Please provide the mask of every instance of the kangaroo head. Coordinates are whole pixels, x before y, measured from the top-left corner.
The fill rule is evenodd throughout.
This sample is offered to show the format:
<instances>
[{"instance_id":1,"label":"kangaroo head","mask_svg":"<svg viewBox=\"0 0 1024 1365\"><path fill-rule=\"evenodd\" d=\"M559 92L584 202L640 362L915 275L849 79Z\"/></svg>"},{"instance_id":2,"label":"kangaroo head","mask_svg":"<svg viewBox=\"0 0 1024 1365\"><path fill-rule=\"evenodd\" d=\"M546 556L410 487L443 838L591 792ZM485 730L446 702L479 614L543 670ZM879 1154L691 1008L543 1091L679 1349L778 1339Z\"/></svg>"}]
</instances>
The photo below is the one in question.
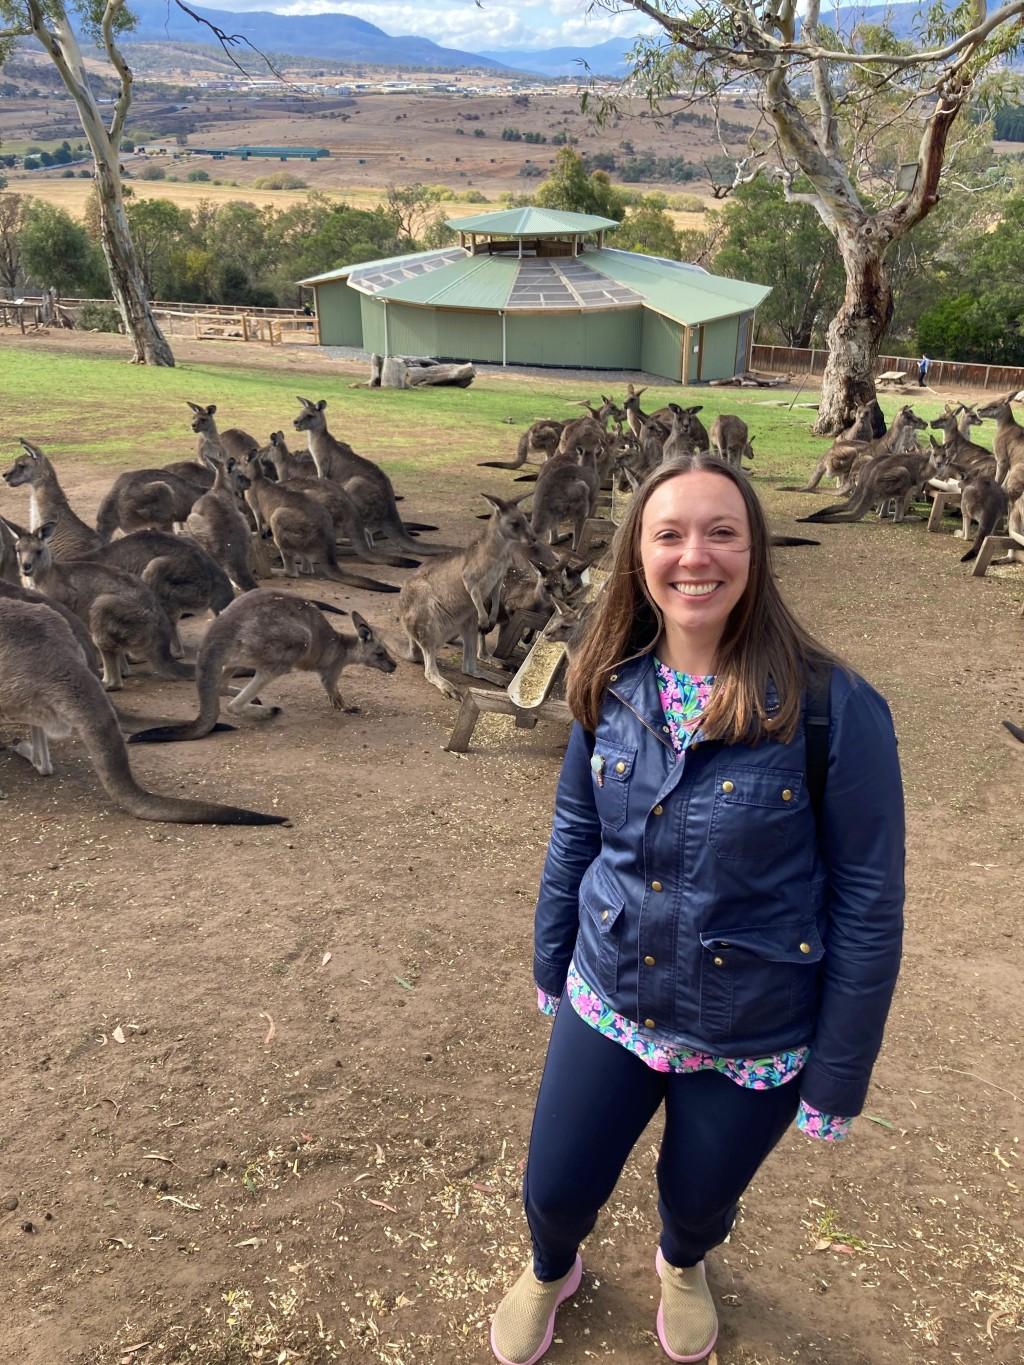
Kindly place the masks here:
<instances>
[{"instance_id":1,"label":"kangaroo head","mask_svg":"<svg viewBox=\"0 0 1024 1365\"><path fill-rule=\"evenodd\" d=\"M52 521L42 524L35 532L27 532L17 538L15 549L20 573L24 579L30 580L43 571L52 563L52 553L49 543L56 530L57 522Z\"/></svg>"},{"instance_id":2,"label":"kangaroo head","mask_svg":"<svg viewBox=\"0 0 1024 1365\"><path fill-rule=\"evenodd\" d=\"M351 662L357 662L367 667L377 669L385 673L393 673L397 666L395 661L384 645L378 638L369 623L354 609L351 613L351 619L356 630L357 640L357 653Z\"/></svg>"},{"instance_id":3,"label":"kangaroo head","mask_svg":"<svg viewBox=\"0 0 1024 1365\"><path fill-rule=\"evenodd\" d=\"M947 413L939 416L929 424L932 429L938 429L944 431L947 435L956 430L956 417L951 413ZM901 410L900 417L903 418L905 413L912 410L905 408ZM926 425L922 422L922 426Z\"/></svg>"},{"instance_id":4,"label":"kangaroo head","mask_svg":"<svg viewBox=\"0 0 1024 1365\"><path fill-rule=\"evenodd\" d=\"M191 422L191 429L197 434L216 432L216 425L214 421L214 415L217 410L215 403L205 407L186 400L187 404L193 411L193 416Z\"/></svg>"},{"instance_id":5,"label":"kangaroo head","mask_svg":"<svg viewBox=\"0 0 1024 1365\"><path fill-rule=\"evenodd\" d=\"M324 430L327 422L322 413L328 404L322 399L317 402L298 396L298 400L302 406L302 410L293 424L297 431Z\"/></svg>"},{"instance_id":6,"label":"kangaroo head","mask_svg":"<svg viewBox=\"0 0 1024 1365\"><path fill-rule=\"evenodd\" d=\"M1011 415L1010 404L1014 395L1008 397L996 399L974 410L977 419L1005 419L1006 416Z\"/></svg>"},{"instance_id":7,"label":"kangaroo head","mask_svg":"<svg viewBox=\"0 0 1024 1365\"><path fill-rule=\"evenodd\" d=\"M33 448L26 446L25 452L17 458L11 468L4 473L3 477L9 486L15 487L34 483L43 468L43 456Z\"/></svg>"}]
</instances>

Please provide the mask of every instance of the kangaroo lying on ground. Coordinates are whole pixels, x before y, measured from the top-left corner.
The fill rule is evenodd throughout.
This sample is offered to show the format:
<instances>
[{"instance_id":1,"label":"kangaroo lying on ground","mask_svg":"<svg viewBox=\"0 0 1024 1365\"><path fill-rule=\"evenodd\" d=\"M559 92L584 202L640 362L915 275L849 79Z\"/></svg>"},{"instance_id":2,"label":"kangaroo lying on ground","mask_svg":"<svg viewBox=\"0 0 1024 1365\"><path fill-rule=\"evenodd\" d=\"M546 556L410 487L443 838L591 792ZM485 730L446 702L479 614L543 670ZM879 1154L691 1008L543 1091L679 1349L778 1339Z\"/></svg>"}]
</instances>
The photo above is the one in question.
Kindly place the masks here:
<instances>
[{"instance_id":1,"label":"kangaroo lying on ground","mask_svg":"<svg viewBox=\"0 0 1024 1365\"><path fill-rule=\"evenodd\" d=\"M315 605L301 598L269 589L259 589L236 599L209 628L195 666L200 713L193 722L145 729L131 736L132 743L196 740L210 733L218 718L222 680L238 667L253 668L254 676L226 706L230 714L265 721L279 714L279 707L257 707L253 701L270 683L294 670L317 673L334 709L354 713L360 708L345 704L338 687L343 668L357 664L387 673L395 671L396 663L358 611L350 614L357 636L345 636L335 632Z\"/></svg>"},{"instance_id":2,"label":"kangaroo lying on ground","mask_svg":"<svg viewBox=\"0 0 1024 1365\"><path fill-rule=\"evenodd\" d=\"M497 662L487 653L485 637L496 625L501 585L512 560L513 548L518 545L532 562L550 566L557 562L556 553L540 541L517 504L531 494L509 501L483 494L493 511L485 529L463 550L422 566L404 583L398 603L399 618L407 639L400 652L412 662L422 658L425 678L448 698L460 701L459 691L440 674L436 654L445 644L461 637L463 646L462 672L471 677L482 677L477 662L493 665Z\"/></svg>"},{"instance_id":3,"label":"kangaroo lying on ground","mask_svg":"<svg viewBox=\"0 0 1024 1365\"><path fill-rule=\"evenodd\" d=\"M255 517L258 530L268 528L281 555L285 573L289 577L298 577L300 560L320 570L323 576L346 585L379 592L398 592L396 586L341 569L338 563L334 523L330 513L320 502L304 493L266 479L258 451L246 459L244 470L250 484L244 495Z\"/></svg>"},{"instance_id":4,"label":"kangaroo lying on ground","mask_svg":"<svg viewBox=\"0 0 1024 1365\"><path fill-rule=\"evenodd\" d=\"M52 523L56 528L51 538L51 553L57 560L77 558L103 544L100 536L74 513L61 487L53 466L41 450L22 438L18 438L24 452L3 476L10 487L28 486L30 490L30 511L29 530L36 530L45 522Z\"/></svg>"},{"instance_id":5,"label":"kangaroo lying on ground","mask_svg":"<svg viewBox=\"0 0 1024 1365\"><path fill-rule=\"evenodd\" d=\"M49 605L0 598L0 705L5 719L39 729L43 736L38 758L45 768L52 770L46 738L61 739L76 733L82 741L98 778L113 801L135 818L168 822L237 825L284 824L285 817L207 802L160 796L141 787L133 777L118 719L98 679L90 670L73 632Z\"/></svg>"},{"instance_id":6,"label":"kangaroo lying on ground","mask_svg":"<svg viewBox=\"0 0 1024 1365\"><path fill-rule=\"evenodd\" d=\"M71 609L87 627L103 661L103 687L109 691L121 689L124 654L143 657L162 676L175 679L192 679L193 668L172 658L172 628L164 610L152 589L133 573L87 560L69 560L53 563L49 545L54 533L54 523L46 523L38 530L18 537L16 548L22 580Z\"/></svg>"}]
</instances>

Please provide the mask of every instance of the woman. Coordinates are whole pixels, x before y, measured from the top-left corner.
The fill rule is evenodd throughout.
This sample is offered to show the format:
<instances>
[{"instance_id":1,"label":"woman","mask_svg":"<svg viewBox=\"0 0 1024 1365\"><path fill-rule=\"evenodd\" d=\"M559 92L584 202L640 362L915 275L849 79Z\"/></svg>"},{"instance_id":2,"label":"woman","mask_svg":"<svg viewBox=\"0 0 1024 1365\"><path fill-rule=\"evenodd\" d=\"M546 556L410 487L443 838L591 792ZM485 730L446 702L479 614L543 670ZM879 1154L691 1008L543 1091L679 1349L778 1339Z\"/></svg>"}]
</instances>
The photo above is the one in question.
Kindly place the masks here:
<instances>
[{"instance_id":1,"label":"woman","mask_svg":"<svg viewBox=\"0 0 1024 1365\"><path fill-rule=\"evenodd\" d=\"M674 1361L702 1361L715 1346L718 1318L704 1275L704 1255L728 1235L741 1194L792 1121L814 1138L837 1141L861 1110L899 967L903 896L903 799L892 722L885 700L805 632L784 605L772 571L768 531L759 502L742 472L707 455L661 465L635 494L614 545L611 576L569 670L568 697L575 719L557 791L554 823L536 910L534 970L541 1008L556 1015L534 1118L523 1190L534 1260L499 1305L492 1324L491 1348L504 1365L533 1365L550 1346L557 1306L577 1290L583 1268L578 1252L637 1140L662 1102L666 1119L657 1172L662 1230L655 1263L662 1283L657 1329L664 1352Z\"/></svg>"}]
</instances>

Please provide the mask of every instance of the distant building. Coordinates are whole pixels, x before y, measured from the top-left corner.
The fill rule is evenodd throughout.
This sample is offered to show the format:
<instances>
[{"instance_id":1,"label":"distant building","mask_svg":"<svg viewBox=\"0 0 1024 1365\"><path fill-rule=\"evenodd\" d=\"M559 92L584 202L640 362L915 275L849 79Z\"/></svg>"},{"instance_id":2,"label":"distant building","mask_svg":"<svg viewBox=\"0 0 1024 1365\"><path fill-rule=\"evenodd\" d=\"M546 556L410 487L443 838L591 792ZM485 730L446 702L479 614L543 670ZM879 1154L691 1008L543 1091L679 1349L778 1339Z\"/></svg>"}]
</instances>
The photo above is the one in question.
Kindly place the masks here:
<instances>
[{"instance_id":1,"label":"distant building","mask_svg":"<svg viewBox=\"0 0 1024 1365\"><path fill-rule=\"evenodd\" d=\"M493 212L447 223L460 235L458 246L346 266L298 282L315 292L320 344L356 346L385 355L417 355L509 365L641 370L687 385L730 376L748 366L755 310L771 287L711 275L698 266L608 247L604 237L619 225L612 219L533 208Z\"/></svg>"}]
</instances>

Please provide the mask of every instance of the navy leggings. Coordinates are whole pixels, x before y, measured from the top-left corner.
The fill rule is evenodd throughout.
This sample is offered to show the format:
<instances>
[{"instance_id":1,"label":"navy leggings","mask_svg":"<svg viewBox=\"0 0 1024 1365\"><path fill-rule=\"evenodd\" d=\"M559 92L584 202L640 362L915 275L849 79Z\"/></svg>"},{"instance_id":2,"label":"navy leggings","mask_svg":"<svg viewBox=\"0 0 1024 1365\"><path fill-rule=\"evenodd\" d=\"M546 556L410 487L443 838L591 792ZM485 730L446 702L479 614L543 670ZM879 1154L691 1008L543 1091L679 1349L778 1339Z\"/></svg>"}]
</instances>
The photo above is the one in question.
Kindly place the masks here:
<instances>
[{"instance_id":1,"label":"navy leggings","mask_svg":"<svg viewBox=\"0 0 1024 1365\"><path fill-rule=\"evenodd\" d=\"M564 997L555 1019L535 1111L524 1183L524 1202L534 1250L534 1272L541 1282L559 1278L570 1271L580 1242L591 1232L601 1207L608 1201L631 1150L664 1100L665 1126L657 1167L662 1255L671 1266L692 1266L729 1234L740 1196L794 1118L799 1102L798 1086L792 1082L763 1091L744 1088L717 1072L662 1073L654 1070L620 1044L600 1034L578 1016Z\"/></svg>"}]
</instances>

